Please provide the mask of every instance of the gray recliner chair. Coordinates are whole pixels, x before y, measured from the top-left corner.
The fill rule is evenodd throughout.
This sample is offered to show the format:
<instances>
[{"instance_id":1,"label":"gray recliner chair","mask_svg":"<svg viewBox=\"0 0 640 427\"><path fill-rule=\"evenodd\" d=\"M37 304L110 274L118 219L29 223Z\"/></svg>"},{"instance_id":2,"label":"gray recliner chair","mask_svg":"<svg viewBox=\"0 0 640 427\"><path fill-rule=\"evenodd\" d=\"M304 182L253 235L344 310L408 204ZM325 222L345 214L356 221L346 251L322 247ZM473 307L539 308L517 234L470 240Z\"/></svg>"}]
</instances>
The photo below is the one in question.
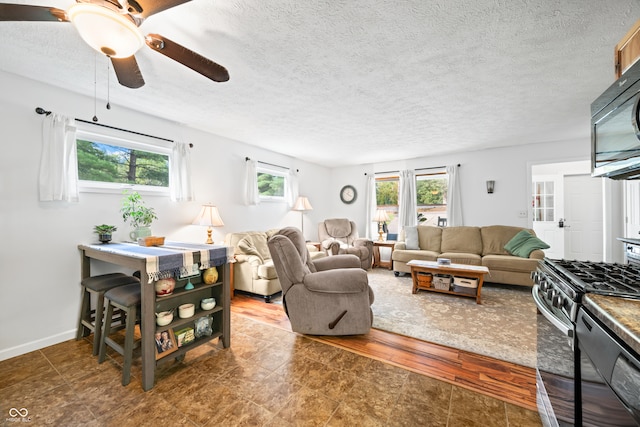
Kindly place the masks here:
<instances>
[{"instance_id":1,"label":"gray recliner chair","mask_svg":"<svg viewBox=\"0 0 640 427\"><path fill-rule=\"evenodd\" d=\"M373 253L373 241L365 238L360 238L357 229L355 222L345 218L333 218L321 222L318 227L318 236L322 246L328 255L345 254L352 254L358 256L361 262L361 268L367 270L372 267Z\"/></svg>"},{"instance_id":2,"label":"gray recliner chair","mask_svg":"<svg viewBox=\"0 0 640 427\"><path fill-rule=\"evenodd\" d=\"M298 228L288 227L281 230L271 237L268 242L269 250L282 287L283 305L293 331L311 335L348 335L365 334L370 330L373 318L371 306L374 300L374 294L368 283L367 272L361 269L359 259L353 255L340 255L310 260L304 237Z\"/></svg>"}]
</instances>

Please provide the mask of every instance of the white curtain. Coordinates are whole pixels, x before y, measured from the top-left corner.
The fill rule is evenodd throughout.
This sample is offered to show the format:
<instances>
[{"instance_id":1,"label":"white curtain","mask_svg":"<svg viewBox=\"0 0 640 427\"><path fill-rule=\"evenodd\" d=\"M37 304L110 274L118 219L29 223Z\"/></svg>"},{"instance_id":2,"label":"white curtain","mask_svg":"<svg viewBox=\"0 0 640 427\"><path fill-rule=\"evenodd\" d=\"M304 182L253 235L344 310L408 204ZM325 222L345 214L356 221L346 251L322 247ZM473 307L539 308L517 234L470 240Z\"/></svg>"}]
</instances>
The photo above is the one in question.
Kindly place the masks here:
<instances>
[{"instance_id":1,"label":"white curtain","mask_svg":"<svg viewBox=\"0 0 640 427\"><path fill-rule=\"evenodd\" d=\"M193 201L194 199L191 177L191 162L189 145L184 143L175 142L172 150L170 186L171 200L179 202L188 201Z\"/></svg>"},{"instance_id":2,"label":"white curtain","mask_svg":"<svg viewBox=\"0 0 640 427\"><path fill-rule=\"evenodd\" d=\"M462 226L463 222L461 196L459 174L459 168L457 164L445 167L448 175L448 184L447 217L447 226Z\"/></svg>"},{"instance_id":3,"label":"white curtain","mask_svg":"<svg viewBox=\"0 0 640 427\"><path fill-rule=\"evenodd\" d=\"M39 175L39 201L54 201L79 202L76 142L76 128L74 119L53 113L44 118L42 131L42 152Z\"/></svg>"},{"instance_id":4,"label":"white curtain","mask_svg":"<svg viewBox=\"0 0 640 427\"><path fill-rule=\"evenodd\" d=\"M285 195L286 201L289 207L289 208L293 208L299 194L298 178L296 174L292 170L288 170L286 182L287 182L287 187L285 190Z\"/></svg>"},{"instance_id":5,"label":"white curtain","mask_svg":"<svg viewBox=\"0 0 640 427\"><path fill-rule=\"evenodd\" d=\"M373 224L373 220L377 207L376 190L376 186L375 175L372 174L367 176L367 182L365 198L366 214L366 238L372 240L374 235L372 228L374 226L377 231L377 225Z\"/></svg>"},{"instance_id":6,"label":"white curtain","mask_svg":"<svg viewBox=\"0 0 640 427\"><path fill-rule=\"evenodd\" d=\"M398 231L400 232L403 227L414 226L417 224L416 188L415 177L415 172L412 170L405 170L400 171L399 182L399 214Z\"/></svg>"},{"instance_id":7,"label":"white curtain","mask_svg":"<svg viewBox=\"0 0 640 427\"><path fill-rule=\"evenodd\" d=\"M258 185L257 180L257 161L249 159L245 161L245 204L248 205L257 205L259 201Z\"/></svg>"}]
</instances>

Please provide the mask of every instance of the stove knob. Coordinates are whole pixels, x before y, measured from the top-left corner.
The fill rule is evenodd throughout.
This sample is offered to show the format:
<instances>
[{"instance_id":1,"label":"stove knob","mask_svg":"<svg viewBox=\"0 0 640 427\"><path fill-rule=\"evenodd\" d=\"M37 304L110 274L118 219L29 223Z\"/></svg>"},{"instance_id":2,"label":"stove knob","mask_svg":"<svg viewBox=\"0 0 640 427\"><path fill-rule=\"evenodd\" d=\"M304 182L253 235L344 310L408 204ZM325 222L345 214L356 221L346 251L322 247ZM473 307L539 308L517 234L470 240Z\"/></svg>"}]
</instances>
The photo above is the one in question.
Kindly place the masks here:
<instances>
[{"instance_id":1,"label":"stove knob","mask_svg":"<svg viewBox=\"0 0 640 427\"><path fill-rule=\"evenodd\" d=\"M534 283L538 283L540 277L540 273L537 271L532 271L530 276Z\"/></svg>"},{"instance_id":2,"label":"stove knob","mask_svg":"<svg viewBox=\"0 0 640 427\"><path fill-rule=\"evenodd\" d=\"M539 287L542 292L545 292L549 290L550 289L550 285L546 278L541 278L538 283Z\"/></svg>"},{"instance_id":3,"label":"stove knob","mask_svg":"<svg viewBox=\"0 0 640 427\"><path fill-rule=\"evenodd\" d=\"M556 290L554 289L549 289L546 294L548 300L553 301L553 300L556 295Z\"/></svg>"},{"instance_id":4,"label":"stove knob","mask_svg":"<svg viewBox=\"0 0 640 427\"><path fill-rule=\"evenodd\" d=\"M562 295L558 293L559 294L554 295L552 299L552 305L557 308L563 308L564 304L565 301L563 296Z\"/></svg>"}]
</instances>

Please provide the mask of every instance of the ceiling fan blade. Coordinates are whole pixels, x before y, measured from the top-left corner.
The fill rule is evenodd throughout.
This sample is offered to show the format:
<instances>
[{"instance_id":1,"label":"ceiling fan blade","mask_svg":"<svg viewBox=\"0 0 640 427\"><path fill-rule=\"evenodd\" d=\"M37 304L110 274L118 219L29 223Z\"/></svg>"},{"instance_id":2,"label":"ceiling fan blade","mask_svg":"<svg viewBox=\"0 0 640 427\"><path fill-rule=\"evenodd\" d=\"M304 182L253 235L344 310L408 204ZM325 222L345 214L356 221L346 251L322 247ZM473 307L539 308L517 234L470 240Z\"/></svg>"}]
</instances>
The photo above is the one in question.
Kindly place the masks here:
<instances>
[{"instance_id":1,"label":"ceiling fan blade","mask_svg":"<svg viewBox=\"0 0 640 427\"><path fill-rule=\"evenodd\" d=\"M218 82L224 82L229 80L229 75L227 70L222 66L168 39L156 34L149 34L146 38L147 45L156 51L186 66L212 80Z\"/></svg>"},{"instance_id":2,"label":"ceiling fan blade","mask_svg":"<svg viewBox=\"0 0 640 427\"><path fill-rule=\"evenodd\" d=\"M0 21L51 21L68 22L68 19L64 10L51 7L16 4L0 4Z\"/></svg>"},{"instance_id":3,"label":"ceiling fan blade","mask_svg":"<svg viewBox=\"0 0 640 427\"><path fill-rule=\"evenodd\" d=\"M110 58L112 64L117 77L120 84L126 87L133 88L141 88L145 83L134 55L127 58Z\"/></svg>"},{"instance_id":4,"label":"ceiling fan blade","mask_svg":"<svg viewBox=\"0 0 640 427\"><path fill-rule=\"evenodd\" d=\"M192 0L129 0L130 9L129 12L139 11L139 12L145 19L154 14L165 10L182 4Z\"/></svg>"}]
</instances>

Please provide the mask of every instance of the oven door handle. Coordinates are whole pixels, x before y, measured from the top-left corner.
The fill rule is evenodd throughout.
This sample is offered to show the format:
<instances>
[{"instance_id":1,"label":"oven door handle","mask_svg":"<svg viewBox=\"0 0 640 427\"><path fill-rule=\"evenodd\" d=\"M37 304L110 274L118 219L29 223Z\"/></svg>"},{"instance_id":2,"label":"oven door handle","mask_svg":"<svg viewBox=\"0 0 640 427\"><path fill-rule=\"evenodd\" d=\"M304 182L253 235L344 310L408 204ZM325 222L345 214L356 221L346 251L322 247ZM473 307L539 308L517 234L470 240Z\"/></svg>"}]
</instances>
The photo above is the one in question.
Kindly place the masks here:
<instances>
[{"instance_id":1,"label":"oven door handle","mask_svg":"<svg viewBox=\"0 0 640 427\"><path fill-rule=\"evenodd\" d=\"M548 308L544 301L539 295L539 286L534 284L532 291L532 295L535 303L538 309L547 320L560 331L564 335L569 338L573 338L574 332L572 325L568 325L560 319L556 317L552 311Z\"/></svg>"}]
</instances>

